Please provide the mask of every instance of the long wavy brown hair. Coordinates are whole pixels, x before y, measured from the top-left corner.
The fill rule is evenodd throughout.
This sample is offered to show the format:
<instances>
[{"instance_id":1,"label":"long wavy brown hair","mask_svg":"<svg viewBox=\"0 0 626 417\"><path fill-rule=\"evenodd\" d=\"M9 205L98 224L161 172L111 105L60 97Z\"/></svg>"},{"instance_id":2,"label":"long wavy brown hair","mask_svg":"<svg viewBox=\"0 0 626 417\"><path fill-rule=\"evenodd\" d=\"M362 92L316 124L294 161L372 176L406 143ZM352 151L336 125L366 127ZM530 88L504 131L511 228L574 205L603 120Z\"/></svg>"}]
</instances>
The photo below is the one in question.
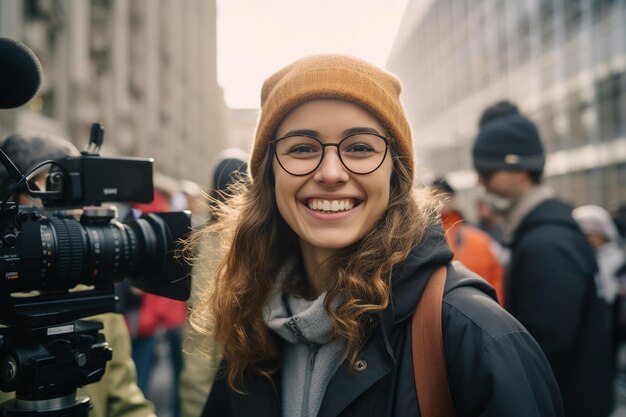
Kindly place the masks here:
<instances>
[{"instance_id":1,"label":"long wavy brown hair","mask_svg":"<svg viewBox=\"0 0 626 417\"><path fill-rule=\"evenodd\" d=\"M280 343L264 322L262 310L281 268L291 259L300 259L298 238L281 217L274 197L272 166L273 153L268 151L262 165L263 176L231 191L232 197L215 208L213 214L216 221L193 236L190 245L201 249L194 256L194 279L210 283L201 295L191 314L191 323L194 328L216 342L222 355L227 361L227 380L230 387L238 391L244 375L249 372L269 376L279 369L281 357ZM385 213L366 236L326 262L324 271L336 274L332 285L328 290L325 306L334 324L334 337L345 339L347 359L353 366L369 332L375 327L377 315L389 305L392 268L406 259L411 248L422 240L429 226L436 221L438 205L436 198L425 188L414 189L412 179L393 146L394 168L391 181L389 204ZM219 247L197 243L219 236ZM334 310L329 307L336 297L345 300ZM216 263L215 250L222 254Z\"/></svg>"}]
</instances>

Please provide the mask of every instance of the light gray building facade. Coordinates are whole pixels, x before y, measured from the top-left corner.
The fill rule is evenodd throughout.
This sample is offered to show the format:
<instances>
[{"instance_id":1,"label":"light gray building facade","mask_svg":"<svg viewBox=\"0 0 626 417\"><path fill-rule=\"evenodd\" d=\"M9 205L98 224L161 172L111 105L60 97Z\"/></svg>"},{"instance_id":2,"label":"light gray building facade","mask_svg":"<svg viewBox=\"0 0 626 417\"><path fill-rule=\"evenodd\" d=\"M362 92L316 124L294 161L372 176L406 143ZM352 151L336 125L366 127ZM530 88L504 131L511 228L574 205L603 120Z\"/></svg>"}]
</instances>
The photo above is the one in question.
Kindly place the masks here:
<instances>
[{"instance_id":1,"label":"light gray building facade","mask_svg":"<svg viewBox=\"0 0 626 417\"><path fill-rule=\"evenodd\" d=\"M626 0L422 0L409 3L387 66L403 80L403 97L413 129L420 166L420 175L426 179L439 175L447 175L453 185L462 190L470 190L477 184L471 163L471 145L476 133L479 114L485 107L502 98L516 102L524 112L538 124L548 155L546 170L547 182L554 186L559 195L573 205L596 204L611 207L626 200Z\"/></svg>"},{"instance_id":2,"label":"light gray building facade","mask_svg":"<svg viewBox=\"0 0 626 417\"><path fill-rule=\"evenodd\" d=\"M221 149L227 146L225 132L225 108L222 91L217 82L216 43L216 0L0 0L0 35L21 41L32 48L42 63L44 79L39 96L21 109L0 112L0 135L15 130L35 130L58 134L70 140L82 149L87 141L91 123L97 120L103 123L105 131L104 155L154 157L156 171L174 178L187 178L206 185L208 161Z\"/></svg>"}]
</instances>

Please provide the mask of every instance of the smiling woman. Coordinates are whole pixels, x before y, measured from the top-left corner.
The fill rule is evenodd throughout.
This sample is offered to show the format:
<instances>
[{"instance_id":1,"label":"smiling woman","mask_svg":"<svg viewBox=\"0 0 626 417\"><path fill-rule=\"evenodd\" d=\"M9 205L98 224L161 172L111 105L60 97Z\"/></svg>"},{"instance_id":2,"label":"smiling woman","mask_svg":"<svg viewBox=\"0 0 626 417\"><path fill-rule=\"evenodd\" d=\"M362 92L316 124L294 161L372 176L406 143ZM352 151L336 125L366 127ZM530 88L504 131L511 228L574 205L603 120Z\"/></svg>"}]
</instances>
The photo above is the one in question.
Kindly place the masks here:
<instances>
[{"instance_id":1,"label":"smiling woman","mask_svg":"<svg viewBox=\"0 0 626 417\"><path fill-rule=\"evenodd\" d=\"M216 380L204 410L204 416L396 416L420 416L420 403L415 393L411 347L411 317L434 268L447 266L447 280L441 313L450 392L459 416L562 416L558 390L545 357L530 335L494 301L494 290L483 280L450 261L452 257L439 224L436 199L421 187L414 187L411 133L400 100L400 82L392 75L359 59L341 55L316 55L292 63L266 80L261 93L262 110L250 163L250 182L241 186L231 199L215 209L216 222L195 236L196 241L220 232L225 255L215 270L209 263L212 253L200 250L193 265L198 274L211 275L211 284L192 314L192 325L215 340L224 359L222 377Z\"/></svg>"}]
</instances>

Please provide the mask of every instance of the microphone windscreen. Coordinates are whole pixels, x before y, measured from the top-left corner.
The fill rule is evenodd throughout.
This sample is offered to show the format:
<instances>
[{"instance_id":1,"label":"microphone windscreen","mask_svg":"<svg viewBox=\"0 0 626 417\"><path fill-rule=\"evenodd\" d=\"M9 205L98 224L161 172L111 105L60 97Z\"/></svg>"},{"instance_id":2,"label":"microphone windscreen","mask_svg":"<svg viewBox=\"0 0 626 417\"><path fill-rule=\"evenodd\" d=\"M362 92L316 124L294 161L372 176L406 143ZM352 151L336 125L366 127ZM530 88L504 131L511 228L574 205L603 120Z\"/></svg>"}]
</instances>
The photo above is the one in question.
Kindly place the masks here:
<instances>
[{"instance_id":1,"label":"microphone windscreen","mask_svg":"<svg viewBox=\"0 0 626 417\"><path fill-rule=\"evenodd\" d=\"M42 73L40 64L37 58L31 50L24 45L16 41L6 38L0 38L0 109L6 109L18 107L28 102L38 91L41 81Z\"/></svg>"}]
</instances>

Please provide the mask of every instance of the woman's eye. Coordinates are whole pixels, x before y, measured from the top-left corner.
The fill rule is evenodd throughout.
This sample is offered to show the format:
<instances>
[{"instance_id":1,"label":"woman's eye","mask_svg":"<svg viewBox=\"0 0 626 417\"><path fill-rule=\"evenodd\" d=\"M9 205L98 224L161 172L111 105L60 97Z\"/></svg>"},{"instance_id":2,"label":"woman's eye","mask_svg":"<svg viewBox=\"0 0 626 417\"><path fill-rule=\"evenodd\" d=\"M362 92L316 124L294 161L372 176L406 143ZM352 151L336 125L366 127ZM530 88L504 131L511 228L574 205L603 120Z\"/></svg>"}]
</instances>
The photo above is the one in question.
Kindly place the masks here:
<instances>
[{"instance_id":1,"label":"woman's eye","mask_svg":"<svg viewBox=\"0 0 626 417\"><path fill-rule=\"evenodd\" d=\"M288 152L290 154L299 154L312 153L319 152L319 150L315 147L308 144L300 144L291 147Z\"/></svg>"},{"instance_id":2,"label":"woman's eye","mask_svg":"<svg viewBox=\"0 0 626 417\"><path fill-rule=\"evenodd\" d=\"M370 146L366 144L362 143L363 144L354 144L345 149L345 152L352 153L365 153L372 152L373 148Z\"/></svg>"}]
</instances>

